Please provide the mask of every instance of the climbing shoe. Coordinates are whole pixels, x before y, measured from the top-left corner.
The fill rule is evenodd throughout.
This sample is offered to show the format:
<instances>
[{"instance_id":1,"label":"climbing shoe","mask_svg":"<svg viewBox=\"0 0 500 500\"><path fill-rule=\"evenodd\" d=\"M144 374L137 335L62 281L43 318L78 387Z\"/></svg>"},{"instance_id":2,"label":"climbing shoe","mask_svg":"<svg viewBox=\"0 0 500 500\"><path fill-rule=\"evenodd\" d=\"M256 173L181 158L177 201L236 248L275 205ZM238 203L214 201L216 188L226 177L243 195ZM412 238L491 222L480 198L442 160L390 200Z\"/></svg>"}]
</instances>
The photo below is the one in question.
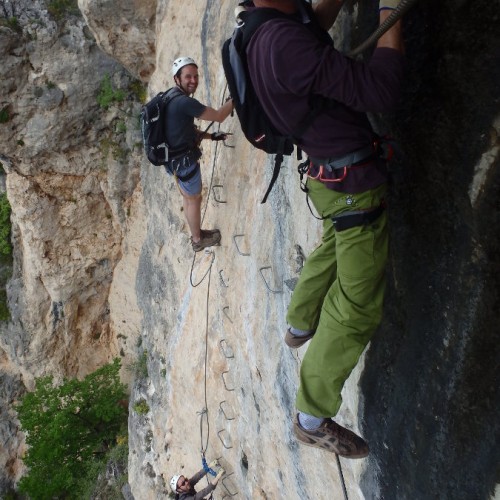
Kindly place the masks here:
<instances>
[{"instance_id":1,"label":"climbing shoe","mask_svg":"<svg viewBox=\"0 0 500 500\"><path fill-rule=\"evenodd\" d=\"M285 336L285 343L291 348L296 349L300 347L308 341L313 337L315 332L302 336L294 335L291 333L289 328L288 327Z\"/></svg>"},{"instance_id":2,"label":"climbing shoe","mask_svg":"<svg viewBox=\"0 0 500 500\"><path fill-rule=\"evenodd\" d=\"M202 249L216 245L220 244L221 236L220 232L217 228L213 230L201 230L200 234L201 238L198 242L194 242L191 236L191 241L192 247L195 252L201 251Z\"/></svg>"},{"instance_id":3,"label":"climbing shoe","mask_svg":"<svg viewBox=\"0 0 500 500\"><path fill-rule=\"evenodd\" d=\"M316 430L306 430L302 428L298 420L298 414L293 422L293 430L296 437L299 442L308 446L315 447L331 452L335 453L340 456L353 459L367 457L369 450L367 443L360 437L351 431L339 425L331 419L324 419L323 423Z\"/></svg>"}]
</instances>

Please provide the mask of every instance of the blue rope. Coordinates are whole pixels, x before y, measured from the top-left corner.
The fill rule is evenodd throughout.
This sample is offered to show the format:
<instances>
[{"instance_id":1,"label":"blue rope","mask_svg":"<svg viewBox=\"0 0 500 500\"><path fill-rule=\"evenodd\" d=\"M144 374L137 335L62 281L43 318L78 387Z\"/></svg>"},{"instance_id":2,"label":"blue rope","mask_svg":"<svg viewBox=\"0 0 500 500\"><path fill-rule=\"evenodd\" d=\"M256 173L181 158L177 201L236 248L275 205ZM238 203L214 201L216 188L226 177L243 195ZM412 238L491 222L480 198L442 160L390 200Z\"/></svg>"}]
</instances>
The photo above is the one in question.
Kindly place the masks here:
<instances>
[{"instance_id":1,"label":"blue rope","mask_svg":"<svg viewBox=\"0 0 500 500\"><path fill-rule=\"evenodd\" d=\"M204 456L202 456L202 460L203 468L205 471L213 476L216 476L217 474L214 470L209 467L206 460Z\"/></svg>"}]
</instances>

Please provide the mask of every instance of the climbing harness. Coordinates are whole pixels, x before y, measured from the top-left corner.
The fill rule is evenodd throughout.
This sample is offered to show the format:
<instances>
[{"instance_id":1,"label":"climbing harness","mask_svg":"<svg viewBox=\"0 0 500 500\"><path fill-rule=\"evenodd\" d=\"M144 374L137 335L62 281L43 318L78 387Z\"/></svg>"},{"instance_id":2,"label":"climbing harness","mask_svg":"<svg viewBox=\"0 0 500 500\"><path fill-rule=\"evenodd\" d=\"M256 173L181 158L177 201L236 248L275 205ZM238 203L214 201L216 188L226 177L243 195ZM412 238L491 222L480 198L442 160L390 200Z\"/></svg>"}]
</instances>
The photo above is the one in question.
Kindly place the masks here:
<instances>
[{"instance_id":1,"label":"climbing harness","mask_svg":"<svg viewBox=\"0 0 500 500\"><path fill-rule=\"evenodd\" d=\"M382 215L386 207L385 201L383 201L376 209L345 212L339 215L330 217L336 232L340 232L354 227L372 224L376 220Z\"/></svg>"},{"instance_id":2,"label":"climbing harness","mask_svg":"<svg viewBox=\"0 0 500 500\"><path fill-rule=\"evenodd\" d=\"M313 217L319 220L331 219L335 229L338 232L358 226L371 224L382 214L386 207L384 200L380 206L370 210L349 211L336 216L329 216L323 217L315 215L310 204L308 190L303 176L326 183L338 183L343 181L351 168L362 167L369 164L377 157L389 161L393 156L393 147L389 138L376 136L372 145L365 147L338 158L325 158L311 157L297 165L300 178L300 189L306 193L306 203ZM343 172L337 177L330 178L337 171Z\"/></svg>"}]
</instances>

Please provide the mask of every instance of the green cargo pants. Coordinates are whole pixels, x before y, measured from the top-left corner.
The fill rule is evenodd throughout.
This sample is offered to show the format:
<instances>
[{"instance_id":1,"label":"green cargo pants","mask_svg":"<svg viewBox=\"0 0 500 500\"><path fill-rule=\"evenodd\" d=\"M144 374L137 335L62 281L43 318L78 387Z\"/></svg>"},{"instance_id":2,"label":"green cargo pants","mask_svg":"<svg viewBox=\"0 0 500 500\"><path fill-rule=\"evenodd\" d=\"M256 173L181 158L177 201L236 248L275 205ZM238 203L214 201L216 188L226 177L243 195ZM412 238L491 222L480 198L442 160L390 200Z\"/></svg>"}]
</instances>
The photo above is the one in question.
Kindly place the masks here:
<instances>
[{"instance_id":1,"label":"green cargo pants","mask_svg":"<svg viewBox=\"0 0 500 500\"><path fill-rule=\"evenodd\" d=\"M333 417L338 411L342 402L341 391L343 386L381 320L385 285L385 271L388 249L387 215L386 211L371 225L354 227L337 233L330 218L324 219L322 242L307 258L288 308L287 321L292 327L303 330L316 330L302 361L300 375L300 385L296 401L297 410L319 417ZM359 194L340 193L329 189L318 181L308 179L307 184L311 200L320 216L326 217L355 210L378 207L385 196L386 184Z\"/></svg>"}]
</instances>

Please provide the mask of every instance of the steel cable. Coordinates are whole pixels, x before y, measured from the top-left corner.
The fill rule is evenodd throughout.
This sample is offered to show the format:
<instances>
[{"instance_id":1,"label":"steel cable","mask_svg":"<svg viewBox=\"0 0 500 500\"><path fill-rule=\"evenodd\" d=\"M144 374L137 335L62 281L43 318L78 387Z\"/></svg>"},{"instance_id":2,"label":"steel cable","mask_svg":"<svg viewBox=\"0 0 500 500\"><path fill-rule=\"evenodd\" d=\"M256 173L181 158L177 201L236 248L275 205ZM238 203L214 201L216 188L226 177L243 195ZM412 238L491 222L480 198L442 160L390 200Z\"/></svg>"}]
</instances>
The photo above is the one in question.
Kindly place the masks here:
<instances>
[{"instance_id":1,"label":"steel cable","mask_svg":"<svg viewBox=\"0 0 500 500\"><path fill-rule=\"evenodd\" d=\"M414 6L418 0L401 0L401 1L393 12L389 16L373 33L373 34L357 47L347 54L350 57L354 57L362 52L374 43L395 24L398 20L402 18L405 13L408 12L410 8Z\"/></svg>"}]
</instances>

